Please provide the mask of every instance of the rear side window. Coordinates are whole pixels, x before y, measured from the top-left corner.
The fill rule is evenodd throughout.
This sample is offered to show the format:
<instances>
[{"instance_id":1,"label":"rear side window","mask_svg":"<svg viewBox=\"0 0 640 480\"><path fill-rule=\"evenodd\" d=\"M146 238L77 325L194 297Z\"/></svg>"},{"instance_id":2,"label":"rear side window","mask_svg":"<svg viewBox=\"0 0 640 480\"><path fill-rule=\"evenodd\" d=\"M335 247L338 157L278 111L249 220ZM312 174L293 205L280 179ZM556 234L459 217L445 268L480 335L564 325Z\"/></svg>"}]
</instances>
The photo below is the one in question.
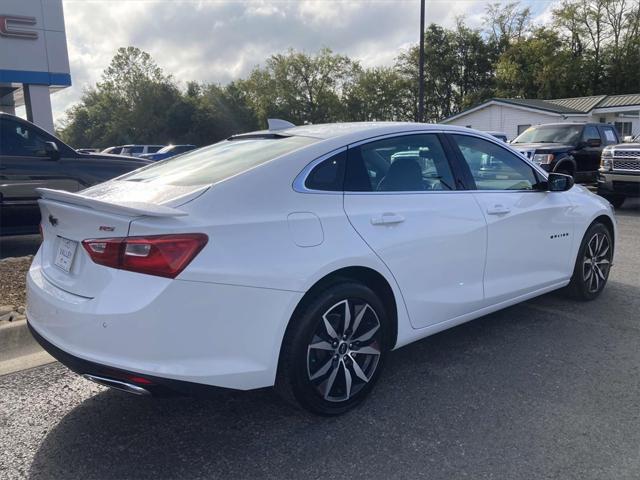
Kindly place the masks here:
<instances>
[{"instance_id":1,"label":"rear side window","mask_svg":"<svg viewBox=\"0 0 640 480\"><path fill-rule=\"evenodd\" d=\"M345 191L409 192L440 190L455 190L454 178L447 158L436 134L416 134L414 135L398 136L372 142L349 149L345 185Z\"/></svg>"},{"instance_id":2,"label":"rear side window","mask_svg":"<svg viewBox=\"0 0 640 480\"><path fill-rule=\"evenodd\" d=\"M155 153L163 147L161 146L150 146L147 148L147 152L150 153Z\"/></svg>"},{"instance_id":3,"label":"rear side window","mask_svg":"<svg viewBox=\"0 0 640 480\"><path fill-rule=\"evenodd\" d=\"M310 190L333 191L343 191L344 171L346 160L346 150L332 156L315 166L308 176L305 181L305 187Z\"/></svg>"},{"instance_id":4,"label":"rear side window","mask_svg":"<svg viewBox=\"0 0 640 480\"><path fill-rule=\"evenodd\" d=\"M604 134L604 140L605 138L604 144L606 145L610 145L619 143L618 140L616 133L613 127L605 126L601 127Z\"/></svg>"},{"instance_id":5,"label":"rear side window","mask_svg":"<svg viewBox=\"0 0 640 480\"><path fill-rule=\"evenodd\" d=\"M209 185L225 179L245 171L283 155L311 144L317 142L315 138L293 136L277 138L253 138L230 140L226 140L213 145L188 152L182 155L165 160L136 171L120 178L120 180L183 186Z\"/></svg>"}]
</instances>

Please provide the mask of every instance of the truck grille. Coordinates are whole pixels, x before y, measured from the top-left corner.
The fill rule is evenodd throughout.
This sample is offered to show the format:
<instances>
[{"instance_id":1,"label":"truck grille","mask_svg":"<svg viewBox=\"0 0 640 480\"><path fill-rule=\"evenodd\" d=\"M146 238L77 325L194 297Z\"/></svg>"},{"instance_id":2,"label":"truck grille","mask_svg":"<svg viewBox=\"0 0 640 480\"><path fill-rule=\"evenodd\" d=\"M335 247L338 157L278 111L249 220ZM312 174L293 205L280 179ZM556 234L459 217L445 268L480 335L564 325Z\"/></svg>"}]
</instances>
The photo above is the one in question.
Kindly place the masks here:
<instances>
[{"instance_id":1,"label":"truck grille","mask_svg":"<svg viewBox=\"0 0 640 480\"><path fill-rule=\"evenodd\" d=\"M619 160L615 157L613 160L613 170L639 171L640 171L640 161L636 160Z\"/></svg>"},{"instance_id":2,"label":"truck grille","mask_svg":"<svg viewBox=\"0 0 640 480\"><path fill-rule=\"evenodd\" d=\"M640 159L640 150L615 150L613 156L616 158L633 158Z\"/></svg>"}]
</instances>

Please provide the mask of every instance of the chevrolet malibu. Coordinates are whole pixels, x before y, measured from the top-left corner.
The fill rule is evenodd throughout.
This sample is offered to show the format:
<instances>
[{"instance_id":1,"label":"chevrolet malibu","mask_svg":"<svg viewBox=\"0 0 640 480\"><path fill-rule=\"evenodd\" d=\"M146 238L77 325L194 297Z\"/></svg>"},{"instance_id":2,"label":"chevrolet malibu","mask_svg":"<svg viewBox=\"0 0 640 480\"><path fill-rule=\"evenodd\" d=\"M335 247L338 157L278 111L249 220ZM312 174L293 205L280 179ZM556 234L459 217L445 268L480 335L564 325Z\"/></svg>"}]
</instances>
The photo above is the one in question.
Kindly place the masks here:
<instances>
[{"instance_id":1,"label":"chevrolet malibu","mask_svg":"<svg viewBox=\"0 0 640 480\"><path fill-rule=\"evenodd\" d=\"M391 350L446 329L561 287L578 300L594 300L604 289L613 260L616 226L611 204L560 174L548 173L494 137L465 128L408 123L364 123L293 126L279 120L269 130L237 135L226 140L147 167L77 193L40 189L43 241L28 274L28 320L33 335L54 357L92 381L137 394L197 393L221 387L242 390L273 386L288 400L318 414L336 415L355 407L370 393Z\"/></svg>"}]
</instances>

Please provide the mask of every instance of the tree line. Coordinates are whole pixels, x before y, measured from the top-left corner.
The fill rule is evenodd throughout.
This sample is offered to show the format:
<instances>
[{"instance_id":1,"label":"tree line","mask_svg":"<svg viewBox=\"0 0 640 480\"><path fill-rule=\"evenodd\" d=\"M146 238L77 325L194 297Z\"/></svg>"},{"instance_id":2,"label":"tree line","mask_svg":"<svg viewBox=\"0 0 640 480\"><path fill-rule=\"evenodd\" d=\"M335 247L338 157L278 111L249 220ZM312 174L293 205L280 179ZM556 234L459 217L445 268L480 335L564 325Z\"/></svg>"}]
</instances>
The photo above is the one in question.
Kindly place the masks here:
<instances>
[{"instance_id":1,"label":"tree line","mask_svg":"<svg viewBox=\"0 0 640 480\"><path fill-rule=\"evenodd\" d=\"M162 71L149 54L135 47L120 48L96 85L85 90L80 102L67 111L58 133L71 145L101 147L130 143L188 143L207 145L236 133L265 127L267 118L282 118L297 124L348 121L416 120L418 107L418 42L398 55L393 65L365 68L358 61L325 48L313 54L293 50L273 55L243 78L224 85L189 81L183 89L172 76ZM492 97L551 98L640 92L640 0L564 0L552 13L550 23L537 25L529 8L517 3L493 3L486 8L483 29L470 28L461 17L452 29L432 24L425 30L425 121L435 122Z\"/></svg>"}]
</instances>

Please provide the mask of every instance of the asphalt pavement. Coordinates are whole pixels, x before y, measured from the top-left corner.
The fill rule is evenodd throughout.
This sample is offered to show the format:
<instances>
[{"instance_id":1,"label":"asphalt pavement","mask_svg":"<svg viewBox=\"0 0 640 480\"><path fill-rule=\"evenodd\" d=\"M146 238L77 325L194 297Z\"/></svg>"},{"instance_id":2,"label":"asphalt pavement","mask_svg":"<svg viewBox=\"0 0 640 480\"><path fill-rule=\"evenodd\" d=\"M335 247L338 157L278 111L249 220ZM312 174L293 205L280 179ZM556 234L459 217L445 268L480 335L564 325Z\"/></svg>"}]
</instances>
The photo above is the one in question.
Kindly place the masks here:
<instances>
[{"instance_id":1,"label":"asphalt pavement","mask_svg":"<svg viewBox=\"0 0 640 480\"><path fill-rule=\"evenodd\" d=\"M635 202L618 211L619 231L615 263L607 288L596 302L577 303L558 293L549 294L430 337L392 353L378 386L364 406L340 418L320 418L296 411L282 403L271 391L223 392L210 399L157 399L136 397L91 384L56 364L0 377L0 478L62 479L163 478L297 478L560 479L639 479L640 471L640 203Z\"/></svg>"}]
</instances>

